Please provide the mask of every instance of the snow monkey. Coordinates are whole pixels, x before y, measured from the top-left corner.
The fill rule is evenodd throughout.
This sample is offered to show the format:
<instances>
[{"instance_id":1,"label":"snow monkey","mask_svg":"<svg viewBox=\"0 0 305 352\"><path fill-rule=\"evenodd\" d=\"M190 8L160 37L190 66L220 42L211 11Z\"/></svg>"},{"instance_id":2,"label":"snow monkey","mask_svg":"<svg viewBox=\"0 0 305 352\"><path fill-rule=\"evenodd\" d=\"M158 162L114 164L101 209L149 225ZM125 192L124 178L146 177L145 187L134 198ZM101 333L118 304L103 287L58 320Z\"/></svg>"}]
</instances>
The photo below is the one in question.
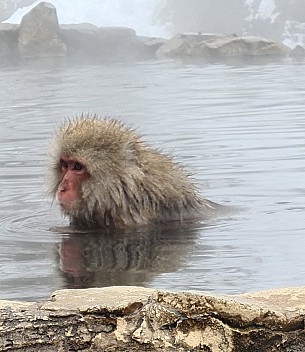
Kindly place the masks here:
<instances>
[{"instance_id":1,"label":"snow monkey","mask_svg":"<svg viewBox=\"0 0 305 352\"><path fill-rule=\"evenodd\" d=\"M216 212L218 205L200 196L188 175L181 166L173 162L171 158L144 143L136 132L117 120L109 118L102 118L96 115L90 116L81 115L63 123L54 137L51 145L48 175L50 194L57 200L63 214L69 218L72 226L83 229L104 228L121 228L144 225L165 223L169 221L183 221L189 219L206 219L210 217Z\"/></svg>"}]
</instances>

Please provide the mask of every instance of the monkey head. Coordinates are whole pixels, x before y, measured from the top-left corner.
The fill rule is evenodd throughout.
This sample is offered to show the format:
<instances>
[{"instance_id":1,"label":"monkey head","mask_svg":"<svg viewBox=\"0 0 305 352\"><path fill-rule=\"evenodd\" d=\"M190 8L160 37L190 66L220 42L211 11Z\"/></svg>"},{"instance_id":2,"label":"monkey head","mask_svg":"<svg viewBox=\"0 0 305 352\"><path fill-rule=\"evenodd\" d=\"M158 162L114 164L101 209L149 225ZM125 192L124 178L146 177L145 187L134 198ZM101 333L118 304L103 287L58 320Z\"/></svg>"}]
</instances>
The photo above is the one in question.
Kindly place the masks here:
<instances>
[{"instance_id":1,"label":"monkey head","mask_svg":"<svg viewBox=\"0 0 305 352\"><path fill-rule=\"evenodd\" d=\"M134 167L136 163L136 157L139 141L133 130L127 128L119 121L112 119L101 119L96 116L88 117L82 116L66 122L62 125L52 141L48 176L50 193L55 197L59 204L63 213L69 217L72 223L83 224L90 227L90 223L94 227L103 218L103 225L109 225L114 222L113 209L123 206L122 201L123 185L133 179L138 169Z\"/></svg>"}]
</instances>

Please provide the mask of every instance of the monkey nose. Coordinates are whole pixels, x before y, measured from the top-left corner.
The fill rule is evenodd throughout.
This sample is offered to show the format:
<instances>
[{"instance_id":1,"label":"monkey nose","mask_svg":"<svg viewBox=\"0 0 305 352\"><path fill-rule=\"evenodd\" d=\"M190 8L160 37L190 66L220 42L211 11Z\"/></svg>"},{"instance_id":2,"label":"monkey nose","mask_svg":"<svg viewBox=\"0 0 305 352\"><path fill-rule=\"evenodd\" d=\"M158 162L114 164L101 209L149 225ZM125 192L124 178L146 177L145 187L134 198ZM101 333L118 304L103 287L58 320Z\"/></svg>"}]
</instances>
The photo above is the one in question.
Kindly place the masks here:
<instances>
[{"instance_id":1,"label":"monkey nose","mask_svg":"<svg viewBox=\"0 0 305 352\"><path fill-rule=\"evenodd\" d=\"M63 185L59 185L58 190L59 193L62 193L66 191L67 189L67 187Z\"/></svg>"},{"instance_id":2,"label":"monkey nose","mask_svg":"<svg viewBox=\"0 0 305 352\"><path fill-rule=\"evenodd\" d=\"M65 179L64 178L60 184L59 184L58 188L58 192L61 193L68 191L69 191L70 187L69 186L69 182Z\"/></svg>"}]
</instances>

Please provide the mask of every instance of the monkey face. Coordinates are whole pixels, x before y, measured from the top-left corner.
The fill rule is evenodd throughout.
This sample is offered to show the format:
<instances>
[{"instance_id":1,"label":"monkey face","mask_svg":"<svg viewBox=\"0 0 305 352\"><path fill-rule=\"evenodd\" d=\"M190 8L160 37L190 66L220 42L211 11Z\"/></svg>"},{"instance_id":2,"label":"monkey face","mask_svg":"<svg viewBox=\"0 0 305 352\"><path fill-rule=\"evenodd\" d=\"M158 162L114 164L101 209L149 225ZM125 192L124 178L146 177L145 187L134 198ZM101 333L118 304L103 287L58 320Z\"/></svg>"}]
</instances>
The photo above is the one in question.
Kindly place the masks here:
<instances>
[{"instance_id":1,"label":"monkey face","mask_svg":"<svg viewBox=\"0 0 305 352\"><path fill-rule=\"evenodd\" d=\"M62 210L66 213L73 211L78 209L81 202L81 186L84 181L88 178L89 174L86 168L82 163L75 159L64 156L61 156L60 161L60 183L57 190L56 197Z\"/></svg>"}]
</instances>

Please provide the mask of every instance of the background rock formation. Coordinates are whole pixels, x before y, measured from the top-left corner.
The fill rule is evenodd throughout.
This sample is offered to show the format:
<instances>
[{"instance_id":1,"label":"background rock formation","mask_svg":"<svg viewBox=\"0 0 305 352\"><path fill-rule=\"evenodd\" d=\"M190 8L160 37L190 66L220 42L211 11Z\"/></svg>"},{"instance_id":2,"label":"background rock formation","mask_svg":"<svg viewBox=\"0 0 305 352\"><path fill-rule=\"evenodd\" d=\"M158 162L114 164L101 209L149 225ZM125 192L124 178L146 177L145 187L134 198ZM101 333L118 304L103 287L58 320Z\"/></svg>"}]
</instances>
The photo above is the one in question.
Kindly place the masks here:
<instances>
[{"instance_id":1,"label":"background rock formation","mask_svg":"<svg viewBox=\"0 0 305 352\"><path fill-rule=\"evenodd\" d=\"M42 2L36 6L27 14L23 18L19 28L18 47L21 58L36 57L41 57L64 56L67 50L65 45L61 40L60 35L60 31L55 7L48 3Z\"/></svg>"},{"instance_id":2,"label":"background rock formation","mask_svg":"<svg viewBox=\"0 0 305 352\"><path fill-rule=\"evenodd\" d=\"M258 36L281 42L293 48L297 45L304 46L305 30L305 5L303 0L233 0L229 2L225 0L157 0L153 1L145 0L139 2L135 0L115 0L111 2L101 2L93 0L89 4L79 1L75 3L71 0L63 2L59 0L51 0L52 4L60 11L60 22L68 24L75 23L92 23L99 27L106 26L127 26L136 29L138 35L165 36L170 37L182 32L200 32L219 33ZM8 19L15 9L34 3L34 0L0 0L0 21ZM21 18L19 14L15 18Z\"/></svg>"},{"instance_id":3,"label":"background rock formation","mask_svg":"<svg viewBox=\"0 0 305 352\"><path fill-rule=\"evenodd\" d=\"M279 42L273 40L251 36L239 36L235 34L216 34L192 33L180 34L166 41L162 39L139 37L133 29L121 27L99 27L89 24L59 25L56 10L52 4L42 1L23 17L20 26L16 25L2 24L0 28L0 43L2 60L15 60L27 58L64 57L72 61L77 61L98 63L113 62L133 62L157 58L174 58L182 60L194 60L211 63L230 58L243 60L250 58L263 58L271 60L287 57L291 50ZM304 51L300 50L293 53L297 56L304 55Z\"/></svg>"},{"instance_id":4,"label":"background rock formation","mask_svg":"<svg viewBox=\"0 0 305 352\"><path fill-rule=\"evenodd\" d=\"M248 35L266 37L272 40L283 42L293 48L297 44L304 45L305 27L305 2L301 0L233 0L229 2L225 0L209 0L205 1L197 0L168 0L163 2L163 6L160 5L158 16L161 20L163 24L168 24L172 35L179 33L188 31L197 32L224 33L228 34L235 33L239 35Z\"/></svg>"}]
</instances>

